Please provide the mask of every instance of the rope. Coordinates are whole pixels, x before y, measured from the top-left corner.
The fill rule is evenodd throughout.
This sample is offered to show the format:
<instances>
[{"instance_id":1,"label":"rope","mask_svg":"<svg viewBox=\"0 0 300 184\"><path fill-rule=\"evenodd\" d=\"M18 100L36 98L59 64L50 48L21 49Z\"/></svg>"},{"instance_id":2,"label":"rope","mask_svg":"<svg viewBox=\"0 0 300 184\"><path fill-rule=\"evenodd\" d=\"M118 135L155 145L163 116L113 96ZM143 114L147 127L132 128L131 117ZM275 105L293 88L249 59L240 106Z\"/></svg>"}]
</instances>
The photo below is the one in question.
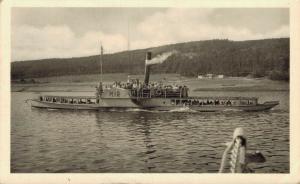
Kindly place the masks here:
<instances>
[{"instance_id":1,"label":"rope","mask_svg":"<svg viewBox=\"0 0 300 184\"><path fill-rule=\"evenodd\" d=\"M248 167L248 163L260 163L265 162L265 157L261 154L256 154L258 153L253 154L247 153L247 149L246 142L247 142L244 130L241 128L236 128L233 135L233 140L227 144L227 148L225 150L223 154L222 159L220 166L219 173L224 173L226 161L229 161L229 172L234 173L247 173L254 172L253 170ZM230 158L228 160L227 158L228 154L230 154Z\"/></svg>"},{"instance_id":2,"label":"rope","mask_svg":"<svg viewBox=\"0 0 300 184\"><path fill-rule=\"evenodd\" d=\"M229 150L232 149L232 148L234 144L233 142L229 142L227 145L227 147L224 152L222 158L221 165L219 171L219 173L223 173L225 168L227 157Z\"/></svg>"},{"instance_id":3,"label":"rope","mask_svg":"<svg viewBox=\"0 0 300 184\"><path fill-rule=\"evenodd\" d=\"M241 140L242 139L238 138L234 141L234 146L231 153L230 170L232 173L236 173L237 170L239 157L240 153L241 144Z\"/></svg>"},{"instance_id":4,"label":"rope","mask_svg":"<svg viewBox=\"0 0 300 184\"><path fill-rule=\"evenodd\" d=\"M222 159L219 171L219 173L224 173L225 167L226 167L226 163L228 156L230 150L231 150L230 155L230 159L229 163L230 165L230 169L229 169L231 173L243 172L243 168L240 166L245 164L245 155L246 151L244 146L241 145L241 138L237 137L234 141L228 143L226 148L222 156Z\"/></svg>"}]
</instances>

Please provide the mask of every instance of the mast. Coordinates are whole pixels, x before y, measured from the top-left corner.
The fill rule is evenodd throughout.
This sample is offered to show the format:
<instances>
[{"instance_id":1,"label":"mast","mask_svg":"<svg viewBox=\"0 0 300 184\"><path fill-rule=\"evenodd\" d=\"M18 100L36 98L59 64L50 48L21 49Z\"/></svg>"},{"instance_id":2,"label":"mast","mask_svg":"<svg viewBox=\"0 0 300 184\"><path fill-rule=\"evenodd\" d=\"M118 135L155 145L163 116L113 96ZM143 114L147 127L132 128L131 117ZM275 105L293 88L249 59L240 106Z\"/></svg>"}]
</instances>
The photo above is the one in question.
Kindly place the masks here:
<instances>
[{"instance_id":1,"label":"mast","mask_svg":"<svg viewBox=\"0 0 300 184\"><path fill-rule=\"evenodd\" d=\"M128 57L128 69L127 67L128 71L128 77L130 74L130 64L131 60L130 45L130 24L129 19L128 17L128 21L127 24L128 22L127 29L128 27L127 34L127 38L128 36L127 40L128 38L127 43Z\"/></svg>"},{"instance_id":2,"label":"mast","mask_svg":"<svg viewBox=\"0 0 300 184\"><path fill-rule=\"evenodd\" d=\"M130 23L128 19L128 26L127 24L128 28L127 32L128 36L127 34L128 38L127 43L127 48L129 52L130 50Z\"/></svg>"},{"instance_id":3,"label":"mast","mask_svg":"<svg viewBox=\"0 0 300 184\"><path fill-rule=\"evenodd\" d=\"M103 74L102 68L103 60L103 50L102 43L100 43L101 47L100 45L100 78L101 84L103 82L103 78L102 74Z\"/></svg>"}]
</instances>

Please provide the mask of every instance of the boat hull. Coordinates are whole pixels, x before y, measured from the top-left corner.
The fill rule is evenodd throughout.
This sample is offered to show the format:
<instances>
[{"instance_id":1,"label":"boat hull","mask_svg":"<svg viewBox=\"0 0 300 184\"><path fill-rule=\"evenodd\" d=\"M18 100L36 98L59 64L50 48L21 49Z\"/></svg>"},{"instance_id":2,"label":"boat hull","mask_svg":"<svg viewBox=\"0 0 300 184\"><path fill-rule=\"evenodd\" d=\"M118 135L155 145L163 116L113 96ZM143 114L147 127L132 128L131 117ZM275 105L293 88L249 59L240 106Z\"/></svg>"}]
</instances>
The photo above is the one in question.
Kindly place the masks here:
<instances>
[{"instance_id":1,"label":"boat hull","mask_svg":"<svg viewBox=\"0 0 300 184\"><path fill-rule=\"evenodd\" d=\"M100 102L99 104L72 104L60 103L48 102L36 100L31 100L31 106L37 108L59 109L80 110L100 110L104 111L112 109L143 109L148 110L165 111L169 111L184 108L189 109L194 111L205 112L210 112L231 110L236 111L261 111L268 110L274 107L280 103L276 102L267 102L263 104L247 105L232 106L222 105L177 105L173 104L167 100L162 98L163 99L144 99L139 101L135 99L122 99L123 103L119 101L117 102L108 100Z\"/></svg>"},{"instance_id":2,"label":"boat hull","mask_svg":"<svg viewBox=\"0 0 300 184\"><path fill-rule=\"evenodd\" d=\"M216 106L198 107L190 107L192 110L204 112L210 112L231 110L235 111L260 111L269 110L279 104L277 103L273 103L275 104L260 104L248 106Z\"/></svg>"},{"instance_id":3,"label":"boat hull","mask_svg":"<svg viewBox=\"0 0 300 184\"><path fill-rule=\"evenodd\" d=\"M56 109L62 109L79 110L96 110L100 107L96 104L63 104L61 103L45 102L37 100L31 100L31 107L39 108Z\"/></svg>"}]
</instances>

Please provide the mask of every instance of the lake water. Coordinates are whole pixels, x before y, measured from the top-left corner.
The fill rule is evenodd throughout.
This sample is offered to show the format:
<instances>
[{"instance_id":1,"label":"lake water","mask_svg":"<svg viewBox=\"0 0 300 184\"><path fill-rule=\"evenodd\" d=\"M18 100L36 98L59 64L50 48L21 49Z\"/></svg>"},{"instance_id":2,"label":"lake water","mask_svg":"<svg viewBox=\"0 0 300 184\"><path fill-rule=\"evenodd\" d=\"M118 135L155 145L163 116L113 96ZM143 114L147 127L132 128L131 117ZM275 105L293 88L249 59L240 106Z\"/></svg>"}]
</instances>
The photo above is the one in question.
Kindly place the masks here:
<instances>
[{"instance_id":1,"label":"lake water","mask_svg":"<svg viewBox=\"0 0 300 184\"><path fill-rule=\"evenodd\" d=\"M261 92L210 92L193 93L197 95L256 96L262 101L269 100L280 100L280 105L269 111L263 112L240 112L236 111L214 112L209 113L185 111L159 112L137 111L116 111L110 112L51 110L31 108L24 100L36 97L39 94L32 92L12 92L11 127L11 171L19 173L51 172L110 173L136 173L163 172L213 173L218 171L222 155L225 147L224 143L230 141L235 128L242 127L247 131L248 151L261 151L266 158L267 162L248 165L258 173L289 173L289 91L267 91Z\"/></svg>"}]
</instances>

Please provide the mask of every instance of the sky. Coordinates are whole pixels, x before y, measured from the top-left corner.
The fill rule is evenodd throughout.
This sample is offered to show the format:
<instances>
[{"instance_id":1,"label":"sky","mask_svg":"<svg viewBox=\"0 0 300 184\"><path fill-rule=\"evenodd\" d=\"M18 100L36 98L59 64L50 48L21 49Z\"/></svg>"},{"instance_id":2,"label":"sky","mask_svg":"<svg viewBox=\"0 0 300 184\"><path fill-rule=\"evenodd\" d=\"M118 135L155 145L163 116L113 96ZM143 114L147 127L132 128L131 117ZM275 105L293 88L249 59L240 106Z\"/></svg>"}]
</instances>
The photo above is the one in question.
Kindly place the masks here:
<instances>
[{"instance_id":1,"label":"sky","mask_svg":"<svg viewBox=\"0 0 300 184\"><path fill-rule=\"evenodd\" d=\"M289 8L174 8L105 8L101 7L91 8L24 8L12 8L11 21L12 61L52 58L59 58L78 57L99 54L100 50L100 43L103 45L105 53L113 53L130 49L131 50L182 42L216 39L227 39L237 41L259 39L289 37Z\"/></svg>"}]
</instances>

